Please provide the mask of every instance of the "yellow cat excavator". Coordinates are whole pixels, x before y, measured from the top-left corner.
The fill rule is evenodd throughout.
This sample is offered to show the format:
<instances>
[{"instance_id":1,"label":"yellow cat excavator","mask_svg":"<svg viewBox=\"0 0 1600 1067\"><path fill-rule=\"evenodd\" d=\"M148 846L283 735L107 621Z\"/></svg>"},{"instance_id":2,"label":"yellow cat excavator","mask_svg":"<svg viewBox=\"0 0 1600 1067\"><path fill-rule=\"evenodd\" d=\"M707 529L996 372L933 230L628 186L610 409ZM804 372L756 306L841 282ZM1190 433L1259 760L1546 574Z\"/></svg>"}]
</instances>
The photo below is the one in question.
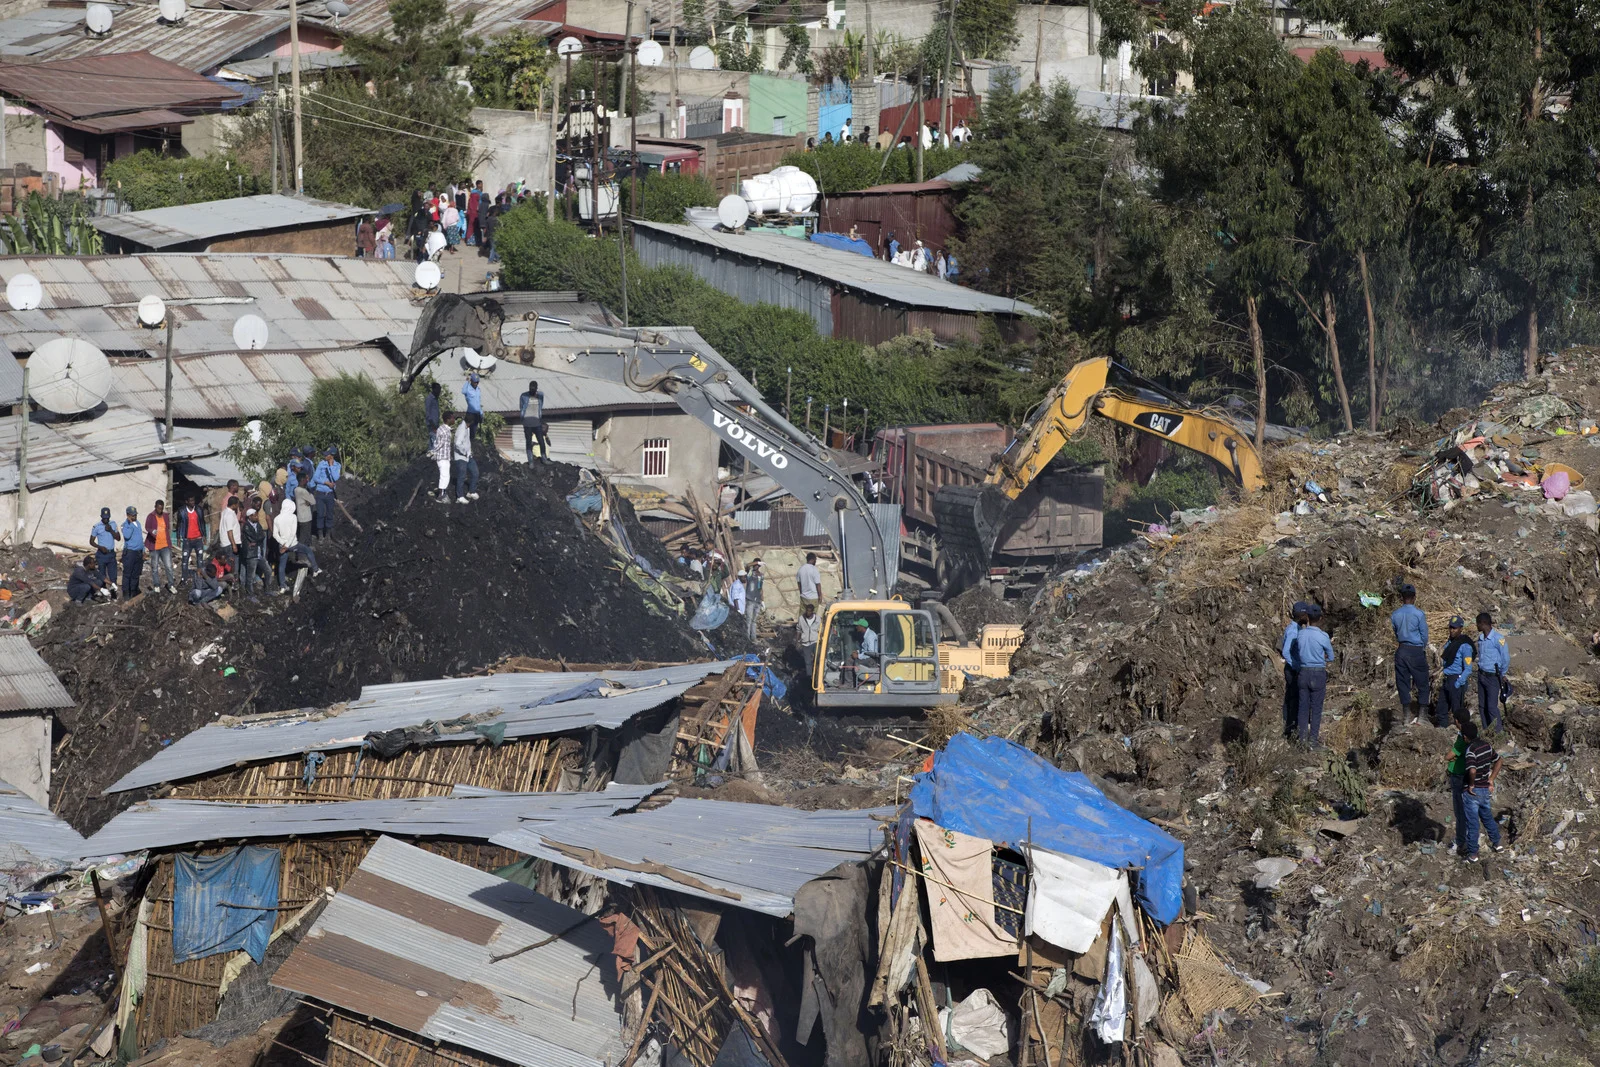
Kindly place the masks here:
<instances>
[{"instance_id":1,"label":"yellow cat excavator","mask_svg":"<svg viewBox=\"0 0 1600 1067\"><path fill-rule=\"evenodd\" d=\"M934 503L942 552L949 561L953 581L965 585L987 572L1006 510L1093 415L1103 417L1210 457L1247 490L1255 491L1265 487L1260 459L1247 434L1223 414L1196 409L1169 392L1102 357L1077 363L1043 401L1024 430L994 462L982 484L943 487ZM1110 383L1114 368L1127 382L1126 386Z\"/></svg>"}]
</instances>

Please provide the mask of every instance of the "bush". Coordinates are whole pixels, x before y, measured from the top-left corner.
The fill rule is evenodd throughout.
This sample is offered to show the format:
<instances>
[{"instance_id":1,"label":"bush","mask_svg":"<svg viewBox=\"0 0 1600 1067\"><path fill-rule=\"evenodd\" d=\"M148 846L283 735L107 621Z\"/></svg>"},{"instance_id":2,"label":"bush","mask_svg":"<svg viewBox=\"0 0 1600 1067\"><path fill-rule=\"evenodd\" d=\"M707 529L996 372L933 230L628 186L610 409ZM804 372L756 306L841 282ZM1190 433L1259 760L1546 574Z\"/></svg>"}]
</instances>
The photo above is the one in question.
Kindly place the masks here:
<instances>
[{"instance_id":1,"label":"bush","mask_svg":"<svg viewBox=\"0 0 1600 1067\"><path fill-rule=\"evenodd\" d=\"M853 341L820 337L812 319L802 312L765 304L748 305L712 287L688 271L676 268L646 268L630 251L628 271L629 315L635 324L692 326L743 374L763 386L767 401L781 408L791 367L795 410L802 410L805 396L814 396L814 421L820 426L823 405L831 405L836 413L847 398L853 411L869 407L875 425L964 421L988 417L987 405L965 387L971 380L968 349L920 351L916 346L886 345L876 350ZM503 217L495 242L504 264L502 279L512 289L575 290L617 312L621 306L621 265L614 238L597 240L566 221L548 222L541 213L522 206ZM991 365L985 373L1012 373Z\"/></svg>"},{"instance_id":2,"label":"bush","mask_svg":"<svg viewBox=\"0 0 1600 1067\"><path fill-rule=\"evenodd\" d=\"M429 444L423 408L431 377L420 378L409 393L399 394L397 386L381 387L364 376L343 375L315 383L303 417L278 408L260 415L262 432L258 442L244 429L235 434L225 454L255 480L267 478L286 461L291 448L301 444L321 449L338 444L346 469L373 483L381 481L425 453ZM444 390L442 407L449 411L450 393Z\"/></svg>"},{"instance_id":3,"label":"bush","mask_svg":"<svg viewBox=\"0 0 1600 1067\"><path fill-rule=\"evenodd\" d=\"M916 152L912 149L897 149L891 152L885 164L883 154L870 145L859 142L819 144L813 151L797 151L786 154L780 163L799 167L814 176L824 194L830 195L853 191L878 185L912 182L916 180ZM938 147L924 151L924 176L931 179L967 159L967 149ZM914 119L906 128L914 132Z\"/></svg>"},{"instance_id":4,"label":"bush","mask_svg":"<svg viewBox=\"0 0 1600 1067\"><path fill-rule=\"evenodd\" d=\"M119 201L132 210L143 210L224 199L270 192L270 174L265 180L250 172L232 155L209 155L197 157L171 157L146 149L113 161L105 168L105 184L116 190Z\"/></svg>"},{"instance_id":5,"label":"bush","mask_svg":"<svg viewBox=\"0 0 1600 1067\"><path fill-rule=\"evenodd\" d=\"M1563 988L1564 994L1586 1023L1591 1026L1600 1025L1600 953L1590 953L1582 966L1570 976Z\"/></svg>"},{"instance_id":6,"label":"bush","mask_svg":"<svg viewBox=\"0 0 1600 1067\"><path fill-rule=\"evenodd\" d=\"M639 203L636 209L631 202L633 182L625 181L620 182L625 213L630 216L663 223L683 223L685 209L692 207L713 206L718 202L714 186L706 177L696 175L649 173L639 185Z\"/></svg>"}]
</instances>

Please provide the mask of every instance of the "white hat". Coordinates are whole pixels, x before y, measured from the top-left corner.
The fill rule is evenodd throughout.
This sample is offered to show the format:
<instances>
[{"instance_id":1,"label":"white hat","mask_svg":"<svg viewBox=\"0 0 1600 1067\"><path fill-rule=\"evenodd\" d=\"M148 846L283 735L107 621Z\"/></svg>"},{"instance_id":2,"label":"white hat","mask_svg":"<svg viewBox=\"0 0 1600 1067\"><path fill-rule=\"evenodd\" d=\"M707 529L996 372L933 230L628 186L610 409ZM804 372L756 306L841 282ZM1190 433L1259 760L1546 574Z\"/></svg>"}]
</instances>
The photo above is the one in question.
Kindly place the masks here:
<instances>
[{"instance_id":1,"label":"white hat","mask_svg":"<svg viewBox=\"0 0 1600 1067\"><path fill-rule=\"evenodd\" d=\"M740 569L737 573L737 577L743 577L747 576L747 571L744 569Z\"/></svg>"}]
</instances>

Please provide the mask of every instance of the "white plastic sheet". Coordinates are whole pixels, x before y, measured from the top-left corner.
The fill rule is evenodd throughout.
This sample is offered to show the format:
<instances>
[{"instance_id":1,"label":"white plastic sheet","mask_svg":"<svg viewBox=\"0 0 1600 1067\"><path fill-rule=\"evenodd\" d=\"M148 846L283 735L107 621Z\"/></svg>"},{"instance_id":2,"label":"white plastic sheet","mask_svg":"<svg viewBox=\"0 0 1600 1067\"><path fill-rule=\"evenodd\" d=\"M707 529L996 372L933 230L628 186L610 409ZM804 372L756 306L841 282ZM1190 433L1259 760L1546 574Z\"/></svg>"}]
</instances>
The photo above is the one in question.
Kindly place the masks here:
<instances>
[{"instance_id":1,"label":"white plastic sheet","mask_svg":"<svg viewBox=\"0 0 1600 1067\"><path fill-rule=\"evenodd\" d=\"M988 989L979 988L952 1009L943 1009L940 1013L940 1023L948 1036L955 1044L981 1058L987 1059L1010 1051L1010 1041L1006 1014Z\"/></svg>"},{"instance_id":2,"label":"white plastic sheet","mask_svg":"<svg viewBox=\"0 0 1600 1067\"><path fill-rule=\"evenodd\" d=\"M1115 904L1126 929L1136 932L1131 893L1126 873L1095 862L1033 847L1029 852L1031 870L1025 932L1074 953L1086 953L1099 937L1107 911Z\"/></svg>"}]
</instances>

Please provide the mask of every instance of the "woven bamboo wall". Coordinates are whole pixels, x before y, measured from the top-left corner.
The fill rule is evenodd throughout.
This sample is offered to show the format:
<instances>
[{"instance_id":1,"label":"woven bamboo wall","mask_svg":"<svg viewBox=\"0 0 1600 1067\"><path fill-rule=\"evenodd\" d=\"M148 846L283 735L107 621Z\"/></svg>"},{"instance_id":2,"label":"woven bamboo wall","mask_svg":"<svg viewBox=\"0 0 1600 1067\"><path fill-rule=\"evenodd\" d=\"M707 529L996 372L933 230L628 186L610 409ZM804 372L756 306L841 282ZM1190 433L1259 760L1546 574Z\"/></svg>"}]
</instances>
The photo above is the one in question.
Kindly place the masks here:
<instances>
[{"instance_id":1,"label":"woven bamboo wall","mask_svg":"<svg viewBox=\"0 0 1600 1067\"><path fill-rule=\"evenodd\" d=\"M218 1009L217 990L230 952L177 964L173 958L173 854L160 856L145 893L153 905L147 938L148 980L137 1015L137 1033L140 1048L214 1021ZM289 921L298 910L328 887L337 890L359 866L375 838L367 835L346 835L271 842L281 849L279 912L275 928ZM436 839L411 842L418 847L480 870L490 871L518 861L518 853L481 843ZM196 850L208 854L226 851L222 849Z\"/></svg>"},{"instance_id":2,"label":"woven bamboo wall","mask_svg":"<svg viewBox=\"0 0 1600 1067\"><path fill-rule=\"evenodd\" d=\"M466 1050L453 1047L449 1049L423 1043L413 1035L404 1035L379 1022L357 1021L335 1011L330 1018L326 1067L371 1067L375 1063L396 1067L506 1067L504 1060L477 1056Z\"/></svg>"},{"instance_id":3,"label":"woven bamboo wall","mask_svg":"<svg viewBox=\"0 0 1600 1067\"><path fill-rule=\"evenodd\" d=\"M326 753L309 786L304 783L305 761L298 755L236 769L177 785L172 795L188 799L265 803L283 803L340 800L396 799L447 794L458 784L512 792L541 792L558 790L563 770L579 770L583 743L570 737L538 737L492 747L485 743L455 743L430 745L386 759L354 749Z\"/></svg>"}]
</instances>

